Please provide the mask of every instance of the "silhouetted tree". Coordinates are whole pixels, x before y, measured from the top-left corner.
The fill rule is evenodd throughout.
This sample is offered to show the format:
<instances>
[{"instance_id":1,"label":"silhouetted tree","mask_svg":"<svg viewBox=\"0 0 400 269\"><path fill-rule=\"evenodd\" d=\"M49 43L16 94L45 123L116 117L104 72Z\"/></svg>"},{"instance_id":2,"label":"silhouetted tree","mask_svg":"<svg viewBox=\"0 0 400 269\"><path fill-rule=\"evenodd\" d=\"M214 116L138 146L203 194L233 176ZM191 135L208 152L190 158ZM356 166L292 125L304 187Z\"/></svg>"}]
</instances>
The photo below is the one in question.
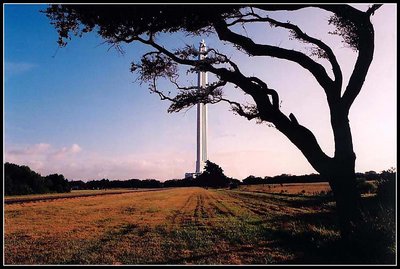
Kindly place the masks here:
<instances>
[{"instance_id":1,"label":"silhouetted tree","mask_svg":"<svg viewBox=\"0 0 400 269\"><path fill-rule=\"evenodd\" d=\"M82 190L87 189L86 183L81 180L76 180L78 181L70 181L69 184L71 190Z\"/></svg>"},{"instance_id":2,"label":"silhouetted tree","mask_svg":"<svg viewBox=\"0 0 400 269\"><path fill-rule=\"evenodd\" d=\"M33 171L27 166L22 165L22 166L7 162L4 166L5 178L5 195L21 195L39 193L45 193L46 191L44 182L41 177L41 175Z\"/></svg>"},{"instance_id":3,"label":"silhouetted tree","mask_svg":"<svg viewBox=\"0 0 400 269\"><path fill-rule=\"evenodd\" d=\"M205 165L204 169L205 173L211 174L217 176L225 176L223 172L223 170L220 166L215 163L211 162L212 161L207 160L205 164Z\"/></svg>"},{"instance_id":4,"label":"silhouetted tree","mask_svg":"<svg viewBox=\"0 0 400 269\"><path fill-rule=\"evenodd\" d=\"M54 174L43 177L39 174L32 170L27 166L21 166L7 162L4 166L5 174L5 195L17 195L36 194L40 194L54 192L70 192L70 186L68 180L65 179L63 175Z\"/></svg>"},{"instance_id":5,"label":"silhouetted tree","mask_svg":"<svg viewBox=\"0 0 400 269\"><path fill-rule=\"evenodd\" d=\"M378 173L377 173L374 171L368 171L364 173L365 175L365 179L368 180L377 180L379 177Z\"/></svg>"},{"instance_id":6,"label":"silhouetted tree","mask_svg":"<svg viewBox=\"0 0 400 269\"><path fill-rule=\"evenodd\" d=\"M50 190L51 190L58 193L70 192L71 190L68 180L65 179L63 175L59 174L52 174L45 177L44 178L45 181Z\"/></svg>"},{"instance_id":7,"label":"silhouetted tree","mask_svg":"<svg viewBox=\"0 0 400 269\"><path fill-rule=\"evenodd\" d=\"M227 187L229 186L231 182L229 178L223 173L223 169L218 165L208 160L207 160L204 168L204 172L201 174L196 178L195 179L196 185L200 186L209 187L217 187L215 188Z\"/></svg>"},{"instance_id":8,"label":"silhouetted tree","mask_svg":"<svg viewBox=\"0 0 400 269\"><path fill-rule=\"evenodd\" d=\"M193 177L186 177L188 178L178 179L173 179L164 181L163 184L164 187L187 187L196 186L196 182Z\"/></svg>"},{"instance_id":9,"label":"silhouetted tree","mask_svg":"<svg viewBox=\"0 0 400 269\"><path fill-rule=\"evenodd\" d=\"M155 179L145 179L147 180L142 180L141 183L141 187L144 188L158 188L162 187L162 183L159 181Z\"/></svg>"},{"instance_id":10,"label":"silhouetted tree","mask_svg":"<svg viewBox=\"0 0 400 269\"><path fill-rule=\"evenodd\" d=\"M59 46L65 46L72 33L79 36L95 29L100 36L119 50L122 43L142 42L154 50L143 55L140 62L133 63L131 70L138 72L141 81L149 83L151 91L158 94L161 98L172 102L168 112L174 112L194 105L200 102L209 103L228 102L235 113L248 119L271 123L291 141L303 154L315 170L328 180L334 194L343 238L349 238L362 220L360 212L360 197L356 189L355 164L356 156L354 152L349 121L349 109L361 90L373 58L374 48L374 28L369 18L381 5L372 5L364 12L349 5L297 5L255 4L253 5L215 5L211 6L197 5L52 5L45 12L59 33ZM237 64L226 55L215 49L209 49L206 58L199 60L199 52L192 46L171 50L156 39L158 33L171 33L182 31L190 35L215 33L221 41L228 42L251 57L256 56L267 56L289 61L297 64L309 72L316 80L324 91L330 112L330 120L334 136L335 148L334 156L330 157L324 153L312 132L300 123L292 113L285 115L280 109L279 93L258 77L245 75ZM342 37L343 43L358 54L354 69L350 75L348 83L344 86L342 70L333 51L326 43L306 33L296 25L288 21L283 22L274 19L266 12L299 10L305 8L313 8L329 11L332 15L327 22L337 29L331 33ZM264 23L274 27L288 30L291 34L290 38L309 44L313 49L309 55L297 50L261 43L248 37L244 26L256 23ZM200 89L193 86L182 85L179 79L179 70L181 66L189 67L189 72L206 71L215 75L218 80ZM252 98L254 103L249 106L224 98L221 87L231 83ZM173 96L157 88L156 83L158 79L170 80L179 90L177 95ZM326 68L312 57L322 58L328 61L332 68L332 75L328 74Z\"/></svg>"},{"instance_id":11,"label":"silhouetted tree","mask_svg":"<svg viewBox=\"0 0 400 269\"><path fill-rule=\"evenodd\" d=\"M241 181L237 179L233 178L229 178L228 176L229 184L229 189L234 189L238 188L241 184Z\"/></svg>"},{"instance_id":12,"label":"silhouetted tree","mask_svg":"<svg viewBox=\"0 0 400 269\"><path fill-rule=\"evenodd\" d=\"M396 203L396 169L392 167L391 169L385 170L381 172L378 180L377 195L378 199L383 203L388 206L394 207Z\"/></svg>"},{"instance_id":13,"label":"silhouetted tree","mask_svg":"<svg viewBox=\"0 0 400 269\"><path fill-rule=\"evenodd\" d=\"M243 179L243 184L248 185L257 184L261 184L266 183L266 179L265 181L264 179L260 177L256 177L252 175L249 176Z\"/></svg>"},{"instance_id":14,"label":"silhouetted tree","mask_svg":"<svg viewBox=\"0 0 400 269\"><path fill-rule=\"evenodd\" d=\"M128 187L131 188L137 188L141 187L141 180L139 179L129 179L128 182Z\"/></svg>"}]
</instances>

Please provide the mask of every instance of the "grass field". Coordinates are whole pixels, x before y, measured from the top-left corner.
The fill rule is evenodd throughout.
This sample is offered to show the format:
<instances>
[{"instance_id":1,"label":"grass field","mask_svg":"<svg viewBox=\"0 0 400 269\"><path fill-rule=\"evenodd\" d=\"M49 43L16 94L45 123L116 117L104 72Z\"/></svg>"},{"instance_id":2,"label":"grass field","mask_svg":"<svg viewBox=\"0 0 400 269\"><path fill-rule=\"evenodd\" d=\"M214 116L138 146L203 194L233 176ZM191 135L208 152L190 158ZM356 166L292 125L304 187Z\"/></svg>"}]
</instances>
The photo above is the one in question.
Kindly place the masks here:
<instances>
[{"instance_id":1,"label":"grass field","mask_svg":"<svg viewBox=\"0 0 400 269\"><path fill-rule=\"evenodd\" d=\"M100 190L73 190L68 193L53 193L43 194L21 195L6 196L3 201L7 204L16 203L31 202L35 201L52 200L66 198L75 198L91 196L96 196L114 194L118 194L132 192L151 191L156 189L109 189L105 190L104 189Z\"/></svg>"},{"instance_id":2,"label":"grass field","mask_svg":"<svg viewBox=\"0 0 400 269\"><path fill-rule=\"evenodd\" d=\"M270 192L271 188L259 186L247 187L231 190L220 190L197 188L175 188L152 191L129 192L110 195L87 196L49 200L39 200L5 205L5 224L4 247L5 264L277 264L315 263L320 264L340 263L350 258L346 254L335 249L339 238L334 211L334 204L330 196L311 195L326 190L326 185L307 193L289 186L276 186L275 192ZM281 192L279 188L286 188L286 192Z\"/></svg>"}]
</instances>

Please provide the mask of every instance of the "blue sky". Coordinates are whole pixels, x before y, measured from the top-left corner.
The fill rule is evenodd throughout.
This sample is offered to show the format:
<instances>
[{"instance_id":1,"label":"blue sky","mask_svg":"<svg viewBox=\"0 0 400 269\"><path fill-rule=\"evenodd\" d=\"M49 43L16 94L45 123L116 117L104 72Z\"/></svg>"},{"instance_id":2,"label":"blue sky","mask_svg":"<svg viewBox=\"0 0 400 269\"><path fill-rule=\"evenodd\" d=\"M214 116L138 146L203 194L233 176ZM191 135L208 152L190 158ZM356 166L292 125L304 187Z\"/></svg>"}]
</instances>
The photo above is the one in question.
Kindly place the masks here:
<instances>
[{"instance_id":1,"label":"blue sky","mask_svg":"<svg viewBox=\"0 0 400 269\"><path fill-rule=\"evenodd\" d=\"M9 5L4 5L4 128L5 160L28 166L44 175L51 173L61 173L70 179L90 180L105 177L112 179L155 178L162 180L182 177L184 173L193 171L195 166L196 113L194 108L184 112L167 114L168 103L149 93L146 85L141 85L135 80L136 76L129 71L130 63L147 50L142 44L124 46L126 54L121 55L92 33L80 38L73 38L65 48L58 49L56 32L45 15L39 12L45 5ZM352 107L350 117L357 157L356 171L383 170L396 165L396 24L397 17L395 5L385 5L373 17L376 33L376 46L375 57L363 90ZM221 165L227 175L241 179L248 175L271 176L283 173L302 174L315 172L298 150L276 129L233 115L226 104L209 106L209 159ZM294 113L301 123L310 128L316 135L323 148L329 155L333 155L332 132L329 125L329 115L322 90L309 74L297 66L283 61L262 58L251 62L228 46L224 46L226 54L235 56L245 72L259 76L280 93L284 113ZM309 28L308 32L319 36L328 29L323 27L314 28L314 19L326 20L328 13L305 11L294 14L292 21ZM335 48L345 73L352 69L356 54L342 46L338 37L323 35ZM287 46L292 45L281 33L265 35L264 28L248 29L248 34L257 36L257 40ZM170 47L177 47L185 42L197 45L203 37L186 38L179 33L176 37L163 36L158 39ZM227 96L243 99L240 93L227 86ZM212 35L206 39L207 44L214 47L221 46ZM196 75L186 79L196 84ZM280 19L281 13L274 17Z\"/></svg>"}]
</instances>

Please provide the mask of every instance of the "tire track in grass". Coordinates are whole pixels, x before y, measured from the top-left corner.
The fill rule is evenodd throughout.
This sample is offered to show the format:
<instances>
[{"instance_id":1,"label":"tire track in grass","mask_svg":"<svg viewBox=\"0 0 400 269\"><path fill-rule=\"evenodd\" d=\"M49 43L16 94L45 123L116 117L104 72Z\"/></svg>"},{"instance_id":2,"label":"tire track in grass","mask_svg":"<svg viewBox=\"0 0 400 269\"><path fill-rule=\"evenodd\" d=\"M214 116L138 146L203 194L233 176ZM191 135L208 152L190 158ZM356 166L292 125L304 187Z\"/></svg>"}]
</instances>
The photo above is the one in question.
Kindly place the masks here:
<instances>
[{"instance_id":1,"label":"tire track in grass","mask_svg":"<svg viewBox=\"0 0 400 269\"><path fill-rule=\"evenodd\" d=\"M247 192L236 191L228 194L238 199L240 204L245 207L249 210L258 215L262 215L266 217L272 214L276 217L276 215L290 215L306 213L309 211L305 208L297 208L290 205L290 203L283 201L278 197L272 196L269 194L251 193Z\"/></svg>"},{"instance_id":2,"label":"tire track in grass","mask_svg":"<svg viewBox=\"0 0 400 269\"><path fill-rule=\"evenodd\" d=\"M213 220L216 216L217 215L215 209L214 205L213 207L214 201L216 200L215 198L209 190L207 190L207 191L199 195L199 197L200 215L201 219L208 221Z\"/></svg>"},{"instance_id":3,"label":"tire track in grass","mask_svg":"<svg viewBox=\"0 0 400 269\"><path fill-rule=\"evenodd\" d=\"M211 197L209 204L213 211L219 216L228 218L236 216L235 212L225 203L227 196L222 193L216 193L214 192ZM227 198L231 199L230 197Z\"/></svg>"},{"instance_id":4,"label":"tire track in grass","mask_svg":"<svg viewBox=\"0 0 400 269\"><path fill-rule=\"evenodd\" d=\"M226 190L218 190L210 193L208 205L215 214L212 225L209 227L219 244L215 245L212 253L220 253L225 259L234 260L239 264L246 260L253 259L248 252L257 252L271 260L273 259L268 253L271 249L267 246L271 240L271 236L268 228L260 223L266 222L258 215L252 212L245 206L245 202L238 197L229 195L230 191Z\"/></svg>"},{"instance_id":5,"label":"tire track in grass","mask_svg":"<svg viewBox=\"0 0 400 269\"><path fill-rule=\"evenodd\" d=\"M262 200L264 201L258 201L241 195L235 192L236 193L230 192L232 191L228 191L224 193L230 198L230 201L239 212L241 211L243 212L241 215L244 213L243 210L246 211L252 215L261 216L268 216L269 212L268 207L272 206L267 203L268 201ZM220 201L219 202L220 205L226 208L228 208L225 204ZM232 216L236 216L237 212L236 215L231 209L230 213L231 211ZM238 216L242 218L247 218L244 216ZM244 214L247 215L249 214Z\"/></svg>"},{"instance_id":6,"label":"tire track in grass","mask_svg":"<svg viewBox=\"0 0 400 269\"><path fill-rule=\"evenodd\" d=\"M178 225L189 223L190 223L192 217L189 213L191 212L190 208L196 198L196 195L192 193L188 197L183 205L177 209L173 210L172 209L172 213L169 217L168 215L167 218L170 221L173 226Z\"/></svg>"}]
</instances>

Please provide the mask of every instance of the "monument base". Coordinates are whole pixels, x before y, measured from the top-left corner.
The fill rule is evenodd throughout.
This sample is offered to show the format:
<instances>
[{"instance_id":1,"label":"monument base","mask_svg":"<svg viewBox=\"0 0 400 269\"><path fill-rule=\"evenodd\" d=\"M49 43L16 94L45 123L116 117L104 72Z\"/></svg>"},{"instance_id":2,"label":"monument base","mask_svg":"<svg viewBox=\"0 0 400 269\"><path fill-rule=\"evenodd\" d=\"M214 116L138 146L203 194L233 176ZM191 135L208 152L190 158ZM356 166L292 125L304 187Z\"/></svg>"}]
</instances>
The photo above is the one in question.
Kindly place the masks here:
<instances>
[{"instance_id":1,"label":"monument base","mask_svg":"<svg viewBox=\"0 0 400 269\"><path fill-rule=\"evenodd\" d=\"M185 178L195 178L201 174L202 173L185 173Z\"/></svg>"}]
</instances>

